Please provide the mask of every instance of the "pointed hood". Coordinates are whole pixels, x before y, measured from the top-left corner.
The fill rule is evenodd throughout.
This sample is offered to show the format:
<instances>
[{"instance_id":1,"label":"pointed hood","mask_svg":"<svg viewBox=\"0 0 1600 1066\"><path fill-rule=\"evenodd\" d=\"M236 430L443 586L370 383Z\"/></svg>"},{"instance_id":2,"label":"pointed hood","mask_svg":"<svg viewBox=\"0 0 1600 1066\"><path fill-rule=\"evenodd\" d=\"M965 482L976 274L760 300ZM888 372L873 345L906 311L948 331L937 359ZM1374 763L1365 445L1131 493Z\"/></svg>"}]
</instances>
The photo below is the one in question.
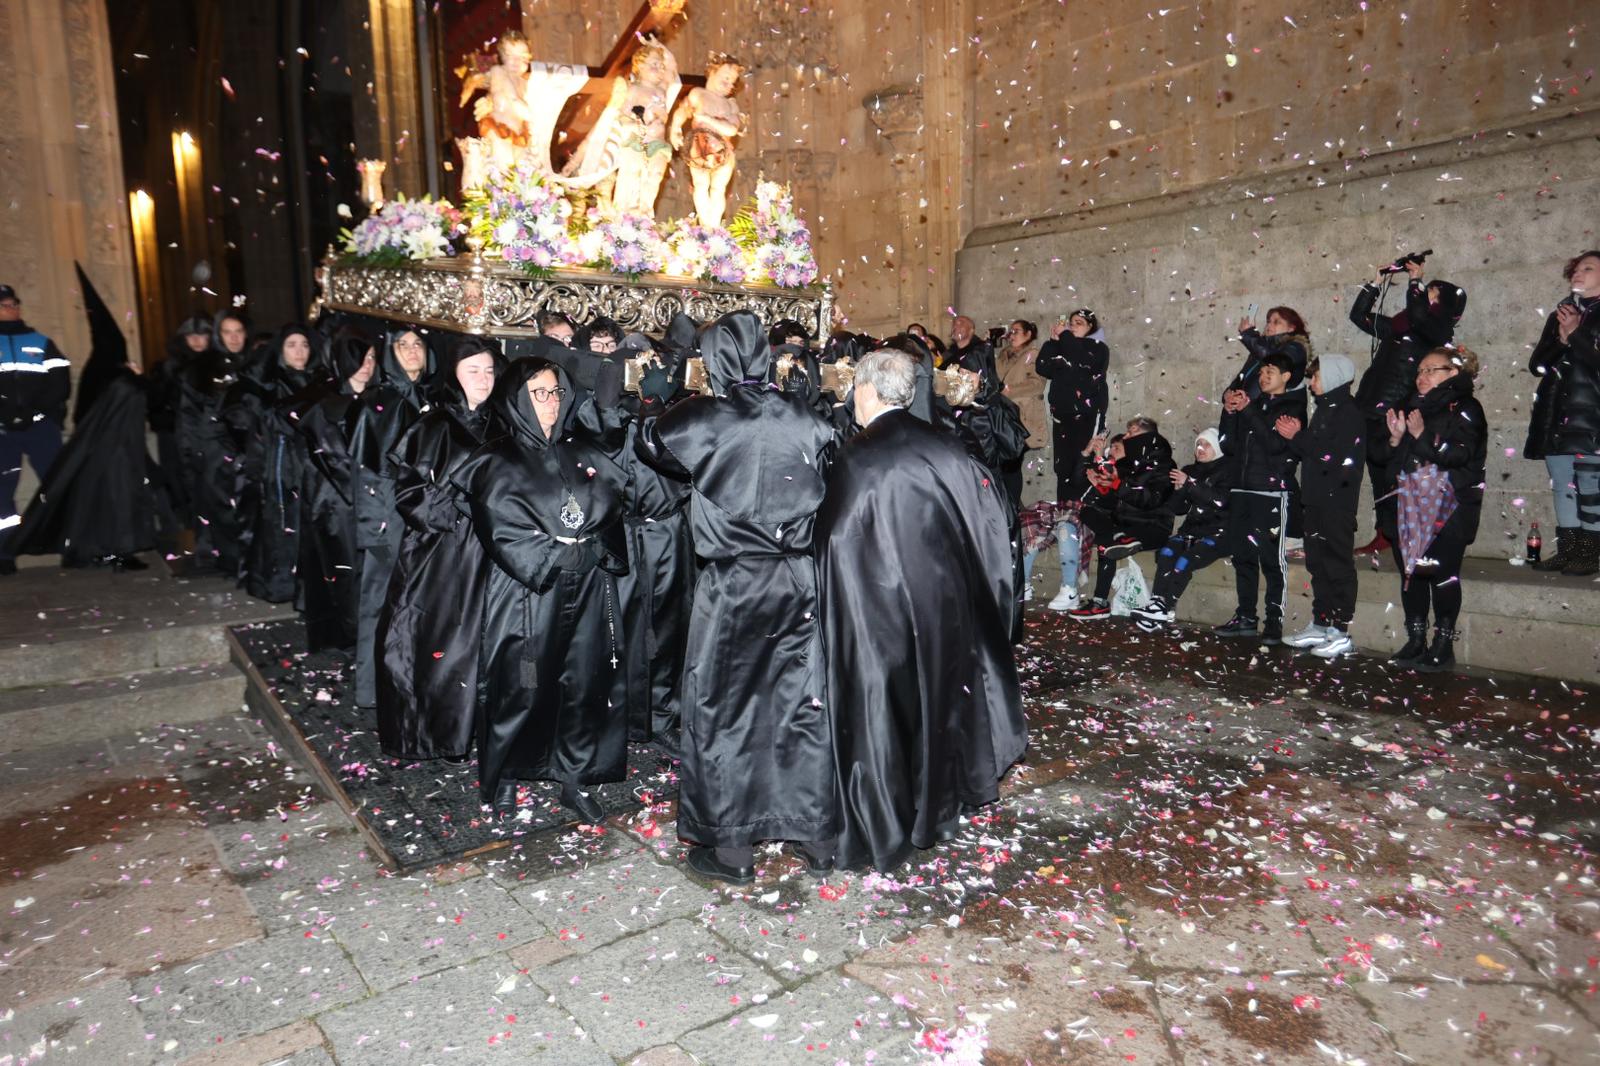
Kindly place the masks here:
<instances>
[{"instance_id":1,"label":"pointed hood","mask_svg":"<svg viewBox=\"0 0 1600 1066\"><path fill-rule=\"evenodd\" d=\"M549 360L535 357L520 359L511 364L505 376L497 382L495 393L490 402L498 415L524 446L547 448L566 431L573 417L575 398L573 385L565 370L558 364ZM550 437L546 437L540 425L527 389L527 381L546 370L554 370L558 385L564 392L555 426Z\"/></svg>"},{"instance_id":2,"label":"pointed hood","mask_svg":"<svg viewBox=\"0 0 1600 1066\"><path fill-rule=\"evenodd\" d=\"M725 315L710 326L700 337L700 350L713 394L723 396L734 386L742 382L767 382L773 369L771 349L759 318L753 311L741 310Z\"/></svg>"}]
</instances>

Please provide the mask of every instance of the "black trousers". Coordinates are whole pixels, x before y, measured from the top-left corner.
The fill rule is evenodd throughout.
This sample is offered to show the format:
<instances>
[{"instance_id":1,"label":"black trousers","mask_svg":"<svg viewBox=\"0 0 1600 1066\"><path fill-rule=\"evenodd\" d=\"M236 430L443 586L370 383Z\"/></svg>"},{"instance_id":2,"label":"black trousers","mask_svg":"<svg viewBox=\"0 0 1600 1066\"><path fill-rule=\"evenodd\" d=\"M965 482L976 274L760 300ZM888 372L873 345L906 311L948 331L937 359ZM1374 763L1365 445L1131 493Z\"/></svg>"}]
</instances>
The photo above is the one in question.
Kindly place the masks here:
<instances>
[{"instance_id":1,"label":"black trousers","mask_svg":"<svg viewBox=\"0 0 1600 1066\"><path fill-rule=\"evenodd\" d=\"M1085 508L1079 513L1083 524L1093 531L1097 546L1104 548L1123 536L1138 540L1140 551L1154 550L1165 542L1171 531L1170 520L1149 522L1119 522L1108 512L1093 508ZM1097 559L1097 565L1094 597L1103 600L1108 599L1117 568L1117 560L1106 561L1103 556Z\"/></svg>"},{"instance_id":2,"label":"black trousers","mask_svg":"<svg viewBox=\"0 0 1600 1066\"><path fill-rule=\"evenodd\" d=\"M1071 498L1070 485L1083 451L1094 434L1098 416L1086 414L1080 418L1053 421L1053 468L1057 481L1056 501L1063 501Z\"/></svg>"},{"instance_id":3,"label":"black trousers","mask_svg":"<svg viewBox=\"0 0 1600 1066\"><path fill-rule=\"evenodd\" d=\"M1472 543L1454 515L1438 533L1425 555L1437 565L1427 568L1419 568L1408 578L1402 577L1402 603L1407 621L1427 621L1431 608L1436 627L1454 630L1460 612L1462 597L1460 573L1466 547ZM1404 576L1404 563L1397 544L1393 552L1397 568Z\"/></svg>"},{"instance_id":4,"label":"black trousers","mask_svg":"<svg viewBox=\"0 0 1600 1066\"><path fill-rule=\"evenodd\" d=\"M1316 624L1346 630L1353 619L1357 594L1357 577L1353 554L1356 529L1355 514L1357 503L1340 501L1328 506L1314 506L1308 502L1304 508L1304 533L1306 562L1311 578L1313 601L1313 620Z\"/></svg>"},{"instance_id":5,"label":"black trousers","mask_svg":"<svg viewBox=\"0 0 1600 1066\"><path fill-rule=\"evenodd\" d=\"M1398 497L1382 498L1396 491L1396 483L1387 473L1388 455L1374 456L1380 449L1373 445L1367 449L1366 465L1374 504L1375 529L1393 543L1398 537ZM1369 418L1366 424L1367 442L1388 441L1388 429L1385 420L1381 418L1375 420Z\"/></svg>"},{"instance_id":6,"label":"black trousers","mask_svg":"<svg viewBox=\"0 0 1600 1066\"><path fill-rule=\"evenodd\" d=\"M1014 510L1020 511L1022 503L1024 456L1013 460L1002 463L1000 469L1003 485L1011 501Z\"/></svg>"},{"instance_id":7,"label":"black trousers","mask_svg":"<svg viewBox=\"0 0 1600 1066\"><path fill-rule=\"evenodd\" d=\"M1234 490L1230 497L1229 509L1230 515L1229 537L1235 574L1238 614L1245 618L1257 618L1257 598L1261 577L1265 578L1265 615L1267 619L1281 621L1285 612L1286 564L1284 549L1289 493Z\"/></svg>"},{"instance_id":8,"label":"black trousers","mask_svg":"<svg viewBox=\"0 0 1600 1066\"><path fill-rule=\"evenodd\" d=\"M1195 573L1217 561L1230 555L1232 550L1225 534L1196 536L1180 534L1170 538L1156 553L1157 572L1152 591L1153 597L1161 600L1170 607L1177 603Z\"/></svg>"}]
</instances>

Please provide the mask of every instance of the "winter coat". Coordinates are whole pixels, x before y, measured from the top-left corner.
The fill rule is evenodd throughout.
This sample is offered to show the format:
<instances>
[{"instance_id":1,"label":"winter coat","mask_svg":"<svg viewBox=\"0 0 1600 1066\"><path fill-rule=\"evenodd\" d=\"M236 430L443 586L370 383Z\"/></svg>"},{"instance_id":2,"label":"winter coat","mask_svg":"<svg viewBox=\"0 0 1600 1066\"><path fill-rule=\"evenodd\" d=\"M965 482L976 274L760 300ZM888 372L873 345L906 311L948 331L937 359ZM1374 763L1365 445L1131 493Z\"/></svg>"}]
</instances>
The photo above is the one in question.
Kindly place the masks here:
<instances>
[{"instance_id":1,"label":"winter coat","mask_svg":"<svg viewBox=\"0 0 1600 1066\"><path fill-rule=\"evenodd\" d=\"M1367 420L1348 383L1327 391L1315 399L1316 406L1309 423L1287 444L1300 465L1300 485L1305 508L1309 510L1347 512L1353 523L1365 470Z\"/></svg>"},{"instance_id":2,"label":"winter coat","mask_svg":"<svg viewBox=\"0 0 1600 1066\"><path fill-rule=\"evenodd\" d=\"M1531 460L1553 455L1600 454L1600 298L1575 301L1584 315L1565 345L1560 340L1556 314L1553 310L1529 361L1529 371L1540 378L1523 455Z\"/></svg>"},{"instance_id":3,"label":"winter coat","mask_svg":"<svg viewBox=\"0 0 1600 1066\"><path fill-rule=\"evenodd\" d=\"M1069 332L1063 332L1059 338L1045 342L1035 363L1034 370L1049 381L1047 400L1052 419L1058 425L1081 421L1092 422L1102 417L1108 408L1107 374L1109 362L1109 349L1105 343L1091 337L1079 338Z\"/></svg>"},{"instance_id":4,"label":"winter coat","mask_svg":"<svg viewBox=\"0 0 1600 1066\"><path fill-rule=\"evenodd\" d=\"M1164 522L1170 530L1173 513L1168 504L1174 490L1170 476L1174 466L1170 445L1160 434L1147 433L1123 439L1124 457L1115 464L1116 485L1108 491L1092 488L1084 505L1109 512L1120 527Z\"/></svg>"},{"instance_id":5,"label":"winter coat","mask_svg":"<svg viewBox=\"0 0 1600 1066\"><path fill-rule=\"evenodd\" d=\"M1206 463L1196 462L1182 468L1189 479L1175 489L1168 501L1168 510L1175 516L1183 516L1183 521L1178 534L1195 540L1206 537L1221 538L1227 529L1230 494L1237 482L1238 463L1236 458L1225 454Z\"/></svg>"},{"instance_id":6,"label":"winter coat","mask_svg":"<svg viewBox=\"0 0 1600 1066\"><path fill-rule=\"evenodd\" d=\"M1300 405L1304 408L1303 383L1312 348L1309 338L1301 334L1283 334L1267 336L1252 328L1241 333L1239 339L1247 350L1247 358L1224 391L1243 390L1253 403L1260 395L1259 374L1263 359L1270 354L1282 354L1291 362L1291 375L1286 395L1301 392ZM1219 419L1218 428L1223 450L1228 453L1240 453L1239 435L1244 431L1239 421L1242 413L1230 413L1224 410Z\"/></svg>"},{"instance_id":7,"label":"winter coat","mask_svg":"<svg viewBox=\"0 0 1600 1066\"><path fill-rule=\"evenodd\" d=\"M68 397L70 393L70 363L50 339L20 321L0 323L0 431L24 429L39 420L49 420L59 428L65 424Z\"/></svg>"},{"instance_id":8,"label":"winter coat","mask_svg":"<svg viewBox=\"0 0 1600 1066\"><path fill-rule=\"evenodd\" d=\"M1233 417L1238 428L1238 436L1225 442L1226 450L1239 456L1239 479L1237 488L1246 491L1299 493L1295 472L1298 459L1289 442L1277 432L1275 425L1278 418L1287 415L1306 423L1306 390L1294 390L1275 396L1260 394Z\"/></svg>"},{"instance_id":9,"label":"winter coat","mask_svg":"<svg viewBox=\"0 0 1600 1066\"><path fill-rule=\"evenodd\" d=\"M1033 447L1043 447L1050 437L1050 423L1046 412L1045 385L1034 372L1037 350L1031 347L1017 353L1008 347L1001 350L996 358L996 372L1003 394L1016 405L1021 422Z\"/></svg>"},{"instance_id":10,"label":"winter coat","mask_svg":"<svg viewBox=\"0 0 1600 1066\"><path fill-rule=\"evenodd\" d=\"M1457 496L1458 510L1451 520L1465 533L1468 544L1475 538L1479 523L1485 479L1488 431L1483 408L1473 394L1473 379L1460 372L1421 396L1414 394L1407 402L1405 411L1418 410L1424 415L1424 428L1420 437L1413 437L1407 429L1392 450L1387 473L1391 480L1431 463L1447 473Z\"/></svg>"},{"instance_id":11,"label":"winter coat","mask_svg":"<svg viewBox=\"0 0 1600 1066\"><path fill-rule=\"evenodd\" d=\"M1405 310L1393 315L1376 314L1373 309L1381 290L1372 282L1362 286L1350 310L1350 321L1377 341L1371 360L1356 389L1354 400L1365 418L1382 423L1387 410L1404 404L1415 391L1416 368L1428 351L1452 341L1455 323L1464 309L1465 293L1447 282L1434 282L1442 286L1445 294L1439 307L1430 306L1424 284L1412 279L1405 292Z\"/></svg>"}]
</instances>

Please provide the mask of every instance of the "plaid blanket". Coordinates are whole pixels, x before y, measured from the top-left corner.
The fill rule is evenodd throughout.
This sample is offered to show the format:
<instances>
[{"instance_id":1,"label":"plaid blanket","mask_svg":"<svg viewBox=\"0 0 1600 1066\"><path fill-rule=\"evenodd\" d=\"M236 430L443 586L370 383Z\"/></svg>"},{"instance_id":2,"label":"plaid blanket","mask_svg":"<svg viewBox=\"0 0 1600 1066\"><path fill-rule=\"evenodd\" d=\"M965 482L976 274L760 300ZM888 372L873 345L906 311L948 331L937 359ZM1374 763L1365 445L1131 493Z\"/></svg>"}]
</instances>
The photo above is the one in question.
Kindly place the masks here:
<instances>
[{"instance_id":1,"label":"plaid blanket","mask_svg":"<svg viewBox=\"0 0 1600 1066\"><path fill-rule=\"evenodd\" d=\"M1055 545L1057 539L1056 528L1060 522L1069 522L1078 529L1080 540L1079 569L1082 573L1093 557L1094 540L1092 531L1082 525L1079 516L1082 505L1077 501L1057 502L1041 501L1022 510L1019 516L1023 549L1025 553L1042 551Z\"/></svg>"}]
</instances>

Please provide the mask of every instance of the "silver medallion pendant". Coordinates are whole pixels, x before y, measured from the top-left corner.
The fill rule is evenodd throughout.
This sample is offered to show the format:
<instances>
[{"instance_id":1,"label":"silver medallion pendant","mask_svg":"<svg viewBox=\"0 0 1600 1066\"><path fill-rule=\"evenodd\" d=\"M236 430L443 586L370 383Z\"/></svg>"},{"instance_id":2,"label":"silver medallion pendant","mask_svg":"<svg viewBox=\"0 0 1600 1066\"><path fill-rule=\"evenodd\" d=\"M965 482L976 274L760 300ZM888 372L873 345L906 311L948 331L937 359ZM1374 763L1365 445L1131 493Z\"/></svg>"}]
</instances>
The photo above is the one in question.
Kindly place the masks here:
<instances>
[{"instance_id":1,"label":"silver medallion pendant","mask_svg":"<svg viewBox=\"0 0 1600 1066\"><path fill-rule=\"evenodd\" d=\"M565 527L572 530L576 530L582 527L586 517L574 494L569 490L566 500L560 511L560 520Z\"/></svg>"}]
</instances>

